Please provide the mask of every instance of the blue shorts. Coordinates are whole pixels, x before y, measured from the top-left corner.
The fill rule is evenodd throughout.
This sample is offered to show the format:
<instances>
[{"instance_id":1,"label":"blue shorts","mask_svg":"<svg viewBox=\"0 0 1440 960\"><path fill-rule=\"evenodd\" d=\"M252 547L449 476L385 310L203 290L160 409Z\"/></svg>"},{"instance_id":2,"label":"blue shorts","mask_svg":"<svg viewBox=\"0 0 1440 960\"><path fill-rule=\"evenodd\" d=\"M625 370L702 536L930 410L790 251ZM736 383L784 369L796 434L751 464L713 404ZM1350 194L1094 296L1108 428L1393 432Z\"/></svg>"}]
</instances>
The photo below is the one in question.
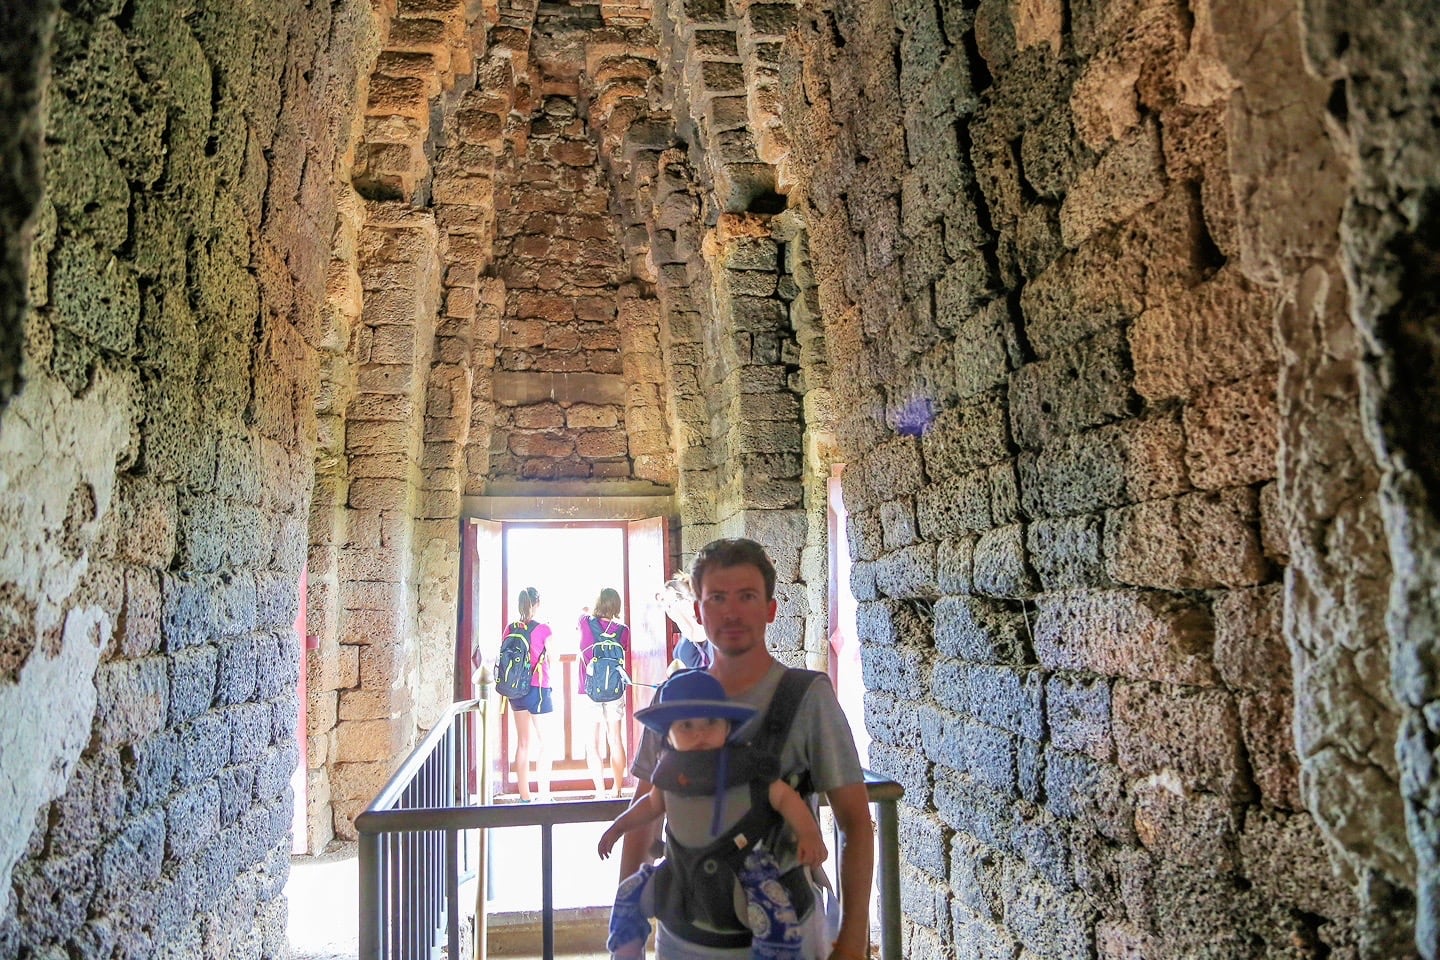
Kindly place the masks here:
<instances>
[{"instance_id":1,"label":"blue shorts","mask_svg":"<svg viewBox=\"0 0 1440 960\"><path fill-rule=\"evenodd\" d=\"M538 715L548 714L554 710L553 706L550 688L532 687L530 691L523 697L510 700L510 706L517 711L529 712Z\"/></svg>"}]
</instances>

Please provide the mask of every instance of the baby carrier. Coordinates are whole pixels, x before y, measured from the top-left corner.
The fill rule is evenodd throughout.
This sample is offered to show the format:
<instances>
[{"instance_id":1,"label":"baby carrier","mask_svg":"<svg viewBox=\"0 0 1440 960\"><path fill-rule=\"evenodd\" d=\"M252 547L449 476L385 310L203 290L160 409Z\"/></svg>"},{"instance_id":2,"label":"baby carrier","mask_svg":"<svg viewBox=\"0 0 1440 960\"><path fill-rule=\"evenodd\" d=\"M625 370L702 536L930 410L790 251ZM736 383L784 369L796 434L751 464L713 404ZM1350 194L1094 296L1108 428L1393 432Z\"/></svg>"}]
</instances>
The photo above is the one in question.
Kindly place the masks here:
<instances>
[{"instance_id":1,"label":"baby carrier","mask_svg":"<svg viewBox=\"0 0 1440 960\"><path fill-rule=\"evenodd\" d=\"M735 913L734 894L737 876L746 857L757 844L775 852L785 827L782 816L768 803L769 783L778 777L779 757L805 693L821 673L789 668L777 687L756 738L748 745L727 745L727 771L716 772L715 751L668 751L657 765L653 782L662 789L692 795L708 795L748 781L750 785L750 809L735 825L702 847L684 848L666 827L665 860L657 866L654 876L656 913L667 929L688 942L713 948L742 949L750 946L752 932ZM780 876L798 916L806 916L814 903L814 892L804 866L797 866ZM808 771L801 771L790 785L810 802L813 792Z\"/></svg>"}]
</instances>

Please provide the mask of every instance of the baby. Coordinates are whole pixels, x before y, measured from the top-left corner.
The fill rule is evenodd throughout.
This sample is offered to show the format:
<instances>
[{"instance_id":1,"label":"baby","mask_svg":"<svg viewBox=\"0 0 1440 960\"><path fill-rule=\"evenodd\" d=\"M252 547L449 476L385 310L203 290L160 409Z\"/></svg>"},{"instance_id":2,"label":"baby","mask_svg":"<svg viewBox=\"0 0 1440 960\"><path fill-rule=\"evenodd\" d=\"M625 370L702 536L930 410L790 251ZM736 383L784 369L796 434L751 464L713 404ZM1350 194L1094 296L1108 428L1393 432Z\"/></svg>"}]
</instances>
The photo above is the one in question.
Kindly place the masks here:
<instances>
[{"instance_id":1,"label":"baby","mask_svg":"<svg viewBox=\"0 0 1440 960\"><path fill-rule=\"evenodd\" d=\"M731 735L757 712L754 707L728 701L718 680L701 670L684 670L664 682L654 705L636 712L635 718L662 736L666 745L656 766L653 786L606 829L597 846L600 857L606 858L623 834L666 816L666 858L657 865L646 865L620 883L612 913L607 949L616 960L635 960L641 956L650 931L648 916L669 906L694 919L736 913L734 891L737 883L745 901L746 924L752 930L751 955L758 960L788 960L799 957L803 931L771 847L781 818L794 834L800 864L817 868L828 856L817 822L804 798L778 776L778 759L772 754L732 741ZM704 880L690 868L703 861Z\"/></svg>"}]
</instances>

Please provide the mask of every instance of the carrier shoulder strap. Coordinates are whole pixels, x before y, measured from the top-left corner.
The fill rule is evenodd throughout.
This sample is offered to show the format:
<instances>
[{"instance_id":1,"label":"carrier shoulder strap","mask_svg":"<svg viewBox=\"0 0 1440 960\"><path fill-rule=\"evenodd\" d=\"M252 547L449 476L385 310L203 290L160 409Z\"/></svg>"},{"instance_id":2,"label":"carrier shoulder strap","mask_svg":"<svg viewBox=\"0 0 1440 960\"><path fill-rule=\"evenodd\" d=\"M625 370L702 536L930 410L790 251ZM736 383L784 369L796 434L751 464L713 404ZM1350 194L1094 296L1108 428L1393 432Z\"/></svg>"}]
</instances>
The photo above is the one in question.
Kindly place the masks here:
<instances>
[{"instance_id":1,"label":"carrier shoulder strap","mask_svg":"<svg viewBox=\"0 0 1440 960\"><path fill-rule=\"evenodd\" d=\"M753 743L779 757L787 740L800 706L811 685L823 675L819 672L798 668L788 668L776 688L762 723L760 732ZM809 774L806 770L801 778L808 786ZM799 792L809 793L808 789Z\"/></svg>"}]
</instances>

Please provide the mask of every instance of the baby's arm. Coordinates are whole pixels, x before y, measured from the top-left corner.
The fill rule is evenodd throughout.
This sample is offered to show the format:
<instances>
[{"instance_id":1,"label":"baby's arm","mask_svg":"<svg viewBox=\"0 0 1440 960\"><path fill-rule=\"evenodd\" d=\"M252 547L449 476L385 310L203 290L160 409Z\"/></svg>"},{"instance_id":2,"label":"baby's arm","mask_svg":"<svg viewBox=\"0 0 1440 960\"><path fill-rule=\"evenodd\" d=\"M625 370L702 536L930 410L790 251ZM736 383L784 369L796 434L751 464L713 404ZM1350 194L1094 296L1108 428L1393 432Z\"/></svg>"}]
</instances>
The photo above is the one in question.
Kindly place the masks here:
<instances>
[{"instance_id":1,"label":"baby's arm","mask_svg":"<svg viewBox=\"0 0 1440 960\"><path fill-rule=\"evenodd\" d=\"M603 833L597 848L600 858L607 859L614 845L624 833L650 823L664 815L665 811L663 792L657 787L652 786L648 793L636 799Z\"/></svg>"},{"instance_id":2,"label":"baby's arm","mask_svg":"<svg viewBox=\"0 0 1440 960\"><path fill-rule=\"evenodd\" d=\"M776 780L769 786L769 802L780 813L796 835L798 843L797 855L801 863L814 867L820 865L827 859L828 855L818 824L809 807L798 793L782 780Z\"/></svg>"}]
</instances>

